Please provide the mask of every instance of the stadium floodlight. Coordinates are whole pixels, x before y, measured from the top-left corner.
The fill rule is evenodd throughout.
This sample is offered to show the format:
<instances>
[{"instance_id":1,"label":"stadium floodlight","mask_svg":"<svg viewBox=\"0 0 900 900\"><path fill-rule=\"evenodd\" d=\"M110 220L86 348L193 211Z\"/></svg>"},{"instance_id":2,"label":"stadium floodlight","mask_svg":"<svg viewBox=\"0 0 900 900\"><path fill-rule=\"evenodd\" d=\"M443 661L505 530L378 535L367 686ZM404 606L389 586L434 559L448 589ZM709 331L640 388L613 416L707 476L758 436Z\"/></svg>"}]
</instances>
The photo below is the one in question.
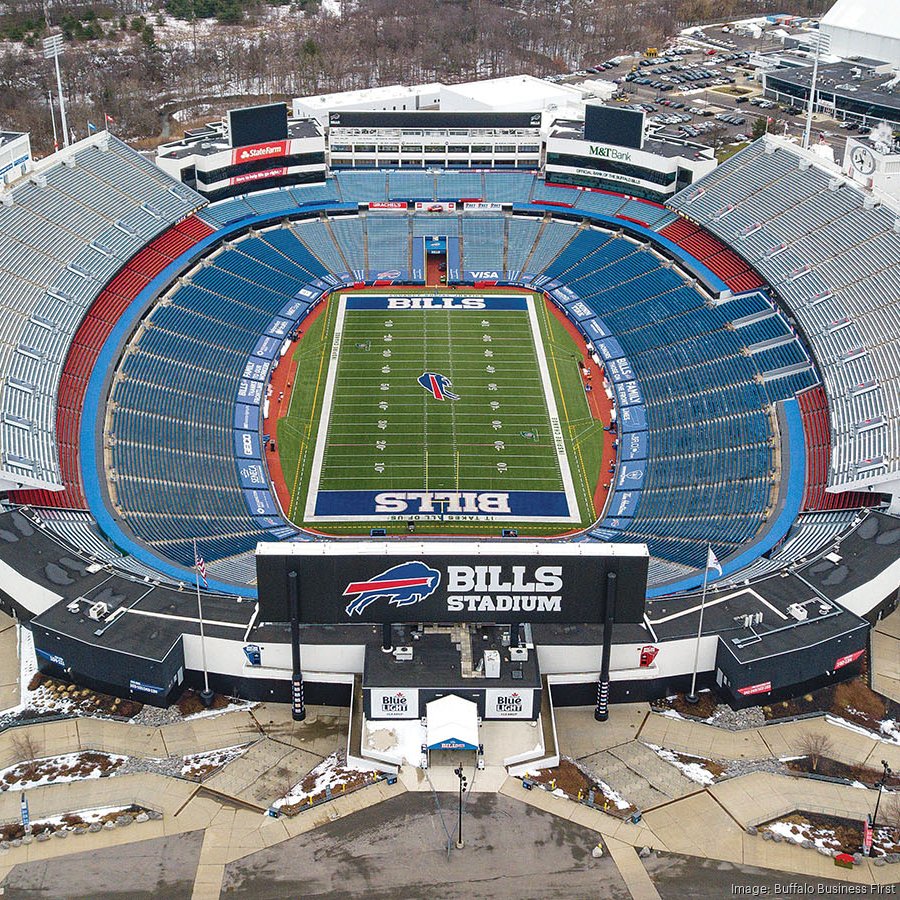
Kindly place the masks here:
<instances>
[{"instance_id":1,"label":"stadium floodlight","mask_svg":"<svg viewBox=\"0 0 900 900\"><path fill-rule=\"evenodd\" d=\"M59 56L63 48L63 37L61 33L55 33L43 39L43 54L45 59L54 59L58 90L60 110L61 127L64 147L68 147L70 142L66 116L59 60Z\"/></svg>"},{"instance_id":2,"label":"stadium floodlight","mask_svg":"<svg viewBox=\"0 0 900 900\"><path fill-rule=\"evenodd\" d=\"M811 77L804 135L802 145L803 149L809 149L812 120L816 100L819 63L823 45L826 53L830 51L830 36L817 30L815 38L815 53Z\"/></svg>"}]
</instances>

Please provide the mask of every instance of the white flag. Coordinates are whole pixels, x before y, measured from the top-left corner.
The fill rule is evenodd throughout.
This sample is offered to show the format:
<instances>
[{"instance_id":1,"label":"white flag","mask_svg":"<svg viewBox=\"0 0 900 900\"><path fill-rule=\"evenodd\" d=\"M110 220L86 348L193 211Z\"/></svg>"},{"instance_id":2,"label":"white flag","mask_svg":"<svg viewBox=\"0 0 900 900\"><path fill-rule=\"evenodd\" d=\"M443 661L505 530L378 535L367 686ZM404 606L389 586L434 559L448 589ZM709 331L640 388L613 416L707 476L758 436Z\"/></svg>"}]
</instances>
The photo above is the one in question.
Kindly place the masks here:
<instances>
[{"instance_id":1,"label":"white flag","mask_svg":"<svg viewBox=\"0 0 900 900\"><path fill-rule=\"evenodd\" d=\"M712 549L711 546L708 546L708 554L706 566L706 570L715 569L720 577L723 573L722 567Z\"/></svg>"}]
</instances>

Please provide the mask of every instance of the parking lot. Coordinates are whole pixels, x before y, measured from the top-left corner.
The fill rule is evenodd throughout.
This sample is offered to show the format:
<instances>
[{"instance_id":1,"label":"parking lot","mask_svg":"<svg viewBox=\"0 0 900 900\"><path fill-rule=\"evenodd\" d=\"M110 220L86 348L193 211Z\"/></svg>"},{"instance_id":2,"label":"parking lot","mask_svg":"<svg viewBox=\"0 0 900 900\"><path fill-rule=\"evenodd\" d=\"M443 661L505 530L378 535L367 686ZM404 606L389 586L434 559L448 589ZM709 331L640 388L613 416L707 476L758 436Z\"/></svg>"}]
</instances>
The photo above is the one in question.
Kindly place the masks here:
<instances>
[{"instance_id":1,"label":"parking lot","mask_svg":"<svg viewBox=\"0 0 900 900\"><path fill-rule=\"evenodd\" d=\"M720 39L707 34L702 41L679 42L662 54L647 56L631 54L616 56L588 68L564 75L550 76L548 80L569 84L596 79L614 82L618 88L613 102L645 110L650 127L663 135L729 149L751 139L755 122L762 119L771 133L801 139L805 128L805 109L782 106L765 98L750 63L751 49L762 49L735 35ZM841 162L847 134L866 134L870 129L850 123L841 123L817 114L813 119L812 140L822 139L832 147L836 161Z\"/></svg>"}]
</instances>

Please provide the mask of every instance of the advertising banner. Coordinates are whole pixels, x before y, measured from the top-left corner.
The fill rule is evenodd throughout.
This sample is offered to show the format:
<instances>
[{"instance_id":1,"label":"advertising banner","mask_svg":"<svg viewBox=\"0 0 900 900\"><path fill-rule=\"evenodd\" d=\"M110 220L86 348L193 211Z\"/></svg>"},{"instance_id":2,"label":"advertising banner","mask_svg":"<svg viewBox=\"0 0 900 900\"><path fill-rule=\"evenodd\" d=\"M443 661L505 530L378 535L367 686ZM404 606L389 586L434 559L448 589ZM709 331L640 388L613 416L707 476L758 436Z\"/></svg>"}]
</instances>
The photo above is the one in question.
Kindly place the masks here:
<instances>
[{"instance_id":1,"label":"advertising banner","mask_svg":"<svg viewBox=\"0 0 900 900\"><path fill-rule=\"evenodd\" d=\"M231 177L229 181L231 185L238 185L259 180L287 175L288 169L284 167L275 167L255 172L245 173Z\"/></svg>"},{"instance_id":2,"label":"advertising banner","mask_svg":"<svg viewBox=\"0 0 900 900\"><path fill-rule=\"evenodd\" d=\"M416 202L415 207L416 211L433 212L437 213L442 212L455 212L458 204L454 201L426 201L424 202Z\"/></svg>"},{"instance_id":3,"label":"advertising banner","mask_svg":"<svg viewBox=\"0 0 900 900\"><path fill-rule=\"evenodd\" d=\"M642 622L648 561L645 545L554 544L510 544L429 542L393 544L354 543L334 544L259 545L256 552L261 621L288 621L288 573L297 572L301 622L312 624L482 621L496 623L512 621L544 623L600 623L604 620L607 573L617 573L616 622Z\"/></svg>"},{"instance_id":4,"label":"advertising banner","mask_svg":"<svg viewBox=\"0 0 900 900\"><path fill-rule=\"evenodd\" d=\"M390 689L378 689L374 688L369 690L370 700L370 719L415 719L419 718L418 688Z\"/></svg>"},{"instance_id":5,"label":"advertising banner","mask_svg":"<svg viewBox=\"0 0 900 900\"><path fill-rule=\"evenodd\" d=\"M532 719L533 713L534 691L525 689L500 689L488 688L485 692L485 719Z\"/></svg>"},{"instance_id":6,"label":"advertising banner","mask_svg":"<svg viewBox=\"0 0 900 900\"><path fill-rule=\"evenodd\" d=\"M288 155L289 141L280 140L234 148L232 152L232 165L237 165L252 162L263 159L274 159ZM252 176L258 176L262 173L250 173L251 177L246 180L251 180Z\"/></svg>"},{"instance_id":7,"label":"advertising banner","mask_svg":"<svg viewBox=\"0 0 900 900\"><path fill-rule=\"evenodd\" d=\"M744 687L738 688L737 692L743 696L750 696L770 692L772 689L772 685L771 681L767 681Z\"/></svg>"}]
</instances>

